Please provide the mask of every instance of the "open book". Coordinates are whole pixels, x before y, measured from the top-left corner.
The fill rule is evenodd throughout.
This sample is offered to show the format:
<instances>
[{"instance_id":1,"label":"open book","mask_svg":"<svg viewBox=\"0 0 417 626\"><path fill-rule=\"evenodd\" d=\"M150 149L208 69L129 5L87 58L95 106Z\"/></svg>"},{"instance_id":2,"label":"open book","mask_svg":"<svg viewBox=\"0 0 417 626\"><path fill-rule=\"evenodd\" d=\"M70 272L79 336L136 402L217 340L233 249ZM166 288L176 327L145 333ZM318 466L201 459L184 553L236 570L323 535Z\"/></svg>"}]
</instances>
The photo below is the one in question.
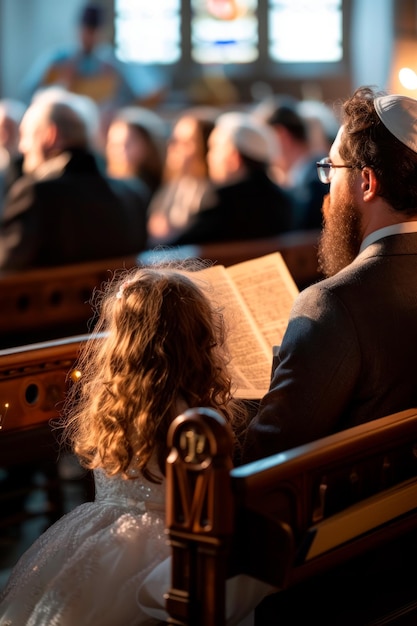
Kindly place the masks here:
<instances>
[{"instance_id":1,"label":"open book","mask_svg":"<svg viewBox=\"0 0 417 626\"><path fill-rule=\"evenodd\" d=\"M280 344L287 325L289 315L294 299L298 293L298 289L280 253L276 252L262 257L245 261L229 267L214 265L196 272L197 282L203 281L202 286L209 290L211 299L224 308L223 312L228 330L228 344L232 360L231 364L233 381L236 388L236 396L247 399L260 399L268 391L271 375L273 346Z\"/></svg>"}]
</instances>

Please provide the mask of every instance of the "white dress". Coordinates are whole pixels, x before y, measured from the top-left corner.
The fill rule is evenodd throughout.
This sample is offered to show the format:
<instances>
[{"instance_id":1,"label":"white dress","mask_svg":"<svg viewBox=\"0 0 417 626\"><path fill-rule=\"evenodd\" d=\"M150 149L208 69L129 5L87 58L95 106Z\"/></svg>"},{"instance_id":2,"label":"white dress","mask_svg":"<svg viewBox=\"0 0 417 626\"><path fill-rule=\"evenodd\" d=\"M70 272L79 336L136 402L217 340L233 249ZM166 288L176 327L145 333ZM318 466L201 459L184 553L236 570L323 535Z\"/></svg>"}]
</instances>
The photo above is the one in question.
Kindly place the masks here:
<instances>
[{"instance_id":1,"label":"white dress","mask_svg":"<svg viewBox=\"0 0 417 626\"><path fill-rule=\"evenodd\" d=\"M128 480L117 477L109 477L97 469L94 473L96 489L95 501L82 504L63 517L38 538L16 564L0 600L0 626L134 626L159 622L146 615L139 605L137 594L143 581L156 565L168 557L170 552L165 533L165 484L153 484L141 477Z\"/></svg>"}]
</instances>

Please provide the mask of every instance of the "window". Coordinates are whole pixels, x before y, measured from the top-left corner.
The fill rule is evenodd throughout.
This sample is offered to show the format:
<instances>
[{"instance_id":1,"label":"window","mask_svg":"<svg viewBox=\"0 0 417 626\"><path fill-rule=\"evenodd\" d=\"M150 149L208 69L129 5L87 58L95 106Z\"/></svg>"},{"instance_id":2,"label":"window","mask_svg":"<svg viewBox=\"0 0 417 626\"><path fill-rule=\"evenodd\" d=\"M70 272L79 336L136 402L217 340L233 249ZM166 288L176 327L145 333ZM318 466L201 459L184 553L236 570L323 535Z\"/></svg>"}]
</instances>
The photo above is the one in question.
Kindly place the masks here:
<instances>
[{"instance_id":1,"label":"window","mask_svg":"<svg viewBox=\"0 0 417 626\"><path fill-rule=\"evenodd\" d=\"M269 0L269 53L272 60L280 62L296 62L300 63L319 62L336 62L341 61L343 56L342 39L342 0L322 0L318 3L311 0Z\"/></svg>"},{"instance_id":2,"label":"window","mask_svg":"<svg viewBox=\"0 0 417 626\"><path fill-rule=\"evenodd\" d=\"M115 51L118 58L123 62L158 64L173 64L179 61L181 57L181 37L180 33L181 7L181 0L115 0Z\"/></svg>"},{"instance_id":3,"label":"window","mask_svg":"<svg viewBox=\"0 0 417 626\"><path fill-rule=\"evenodd\" d=\"M115 0L115 46L117 56L123 61L143 63L172 65L188 59L197 64L249 65L257 62L290 63L334 63L343 60L343 46L342 0L258 0ZM182 24L182 20L187 21L187 28Z\"/></svg>"},{"instance_id":4,"label":"window","mask_svg":"<svg viewBox=\"0 0 417 626\"><path fill-rule=\"evenodd\" d=\"M191 0L192 13L191 22L191 55L193 60L200 64L215 63L249 63L255 61L258 57L258 33L257 0Z\"/></svg>"}]
</instances>

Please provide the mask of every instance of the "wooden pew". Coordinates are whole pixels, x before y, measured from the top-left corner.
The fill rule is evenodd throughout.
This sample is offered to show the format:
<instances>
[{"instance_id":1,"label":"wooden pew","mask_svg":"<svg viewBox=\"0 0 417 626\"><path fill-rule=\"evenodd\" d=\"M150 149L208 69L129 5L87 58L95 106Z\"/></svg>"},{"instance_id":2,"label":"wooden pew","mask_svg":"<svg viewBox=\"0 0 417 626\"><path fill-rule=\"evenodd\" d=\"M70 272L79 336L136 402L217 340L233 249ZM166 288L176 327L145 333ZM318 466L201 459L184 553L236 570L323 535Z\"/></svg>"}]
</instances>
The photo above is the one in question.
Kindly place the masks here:
<instances>
[{"instance_id":1,"label":"wooden pew","mask_svg":"<svg viewBox=\"0 0 417 626\"><path fill-rule=\"evenodd\" d=\"M224 587L227 577L243 572L269 583L281 591L270 599L285 599L295 589L295 602L300 604L300 591L313 580L319 597L327 574L332 578L364 555L382 553L385 563L402 582L389 547L396 538L407 537L405 549L414 555L408 536L414 537L417 520L417 409L412 409L356 427L278 455L232 469L232 441L228 427L217 413L205 409L189 411L177 418L170 429L168 442L171 450L167 463L167 531L173 554L172 585L167 602L172 624L208 626L224 624ZM79 349L88 335L0 351L0 466L49 461L54 466L59 456L59 448L49 421L58 416ZM403 595L389 606L397 611L400 600L402 614L416 609L417 603L408 601L404 608ZM59 485L50 491L58 504L50 519L60 516ZM415 601L417 594L416 575L410 579ZM357 614L351 623L365 624ZM375 564L366 571L376 577ZM280 613L278 623L287 624ZM334 624L343 625L339 615Z\"/></svg>"},{"instance_id":2,"label":"wooden pew","mask_svg":"<svg viewBox=\"0 0 417 626\"><path fill-rule=\"evenodd\" d=\"M180 626L222 626L225 622L225 581L229 576L243 573L272 584L279 592L273 595L276 613L258 624L298 624L296 610L310 623L331 624L367 624L366 615L379 612L382 621L368 621L373 624L391 623L383 612L409 617L400 624L417 623L417 581L415 573L405 572L407 553L416 555L417 499L417 409L411 409L364 424L274 456L232 469L230 432L224 420L211 409L194 409L175 419L168 434L169 456L167 462L167 531L172 550L172 585L165 602L171 623ZM285 598L295 588L289 619L285 620ZM312 595L303 596L313 584L317 615L311 605ZM363 594L367 591L362 609L357 607L355 594ZM404 552L399 568L397 539ZM337 591L339 596L328 614L326 610ZM404 587L411 584L411 601ZM349 582L348 571L357 584ZM380 577L381 562L386 570ZM339 582L332 588L332 579Z\"/></svg>"},{"instance_id":3,"label":"wooden pew","mask_svg":"<svg viewBox=\"0 0 417 626\"><path fill-rule=\"evenodd\" d=\"M291 232L277 237L248 241L228 242L150 250L138 255L58 267L19 271L0 274L0 349L50 340L73 335L88 333L94 324L95 313L91 305L92 292L120 270L161 260L199 258L222 264L228 265L280 250L300 290L320 278L317 259L318 231Z\"/></svg>"},{"instance_id":4,"label":"wooden pew","mask_svg":"<svg viewBox=\"0 0 417 626\"><path fill-rule=\"evenodd\" d=\"M49 424L50 420L57 417L67 389L71 379L71 369L74 365L81 345L89 338L88 334L0 350L0 442L17 431L21 432ZM1 456L2 461L9 458L9 453L7 449L2 449ZM13 452L12 461L15 457L17 452ZM29 450L23 454L30 454Z\"/></svg>"},{"instance_id":5,"label":"wooden pew","mask_svg":"<svg viewBox=\"0 0 417 626\"><path fill-rule=\"evenodd\" d=\"M94 320L94 312L90 303L93 292L112 276L114 272L120 269L136 266L136 256L115 258L80 264L4 273L0 274L0 349L74 335L88 333Z\"/></svg>"},{"instance_id":6,"label":"wooden pew","mask_svg":"<svg viewBox=\"0 0 417 626\"><path fill-rule=\"evenodd\" d=\"M318 260L317 249L320 231L295 231L272 237L243 241L237 241L210 243L195 245L187 245L175 247L161 247L139 253L138 258L138 264L148 264L160 260L200 258L205 259L227 266L277 251L281 253L299 289L303 289L310 284L319 280L323 277L318 268Z\"/></svg>"},{"instance_id":7,"label":"wooden pew","mask_svg":"<svg viewBox=\"0 0 417 626\"><path fill-rule=\"evenodd\" d=\"M84 335L9 349L0 350L0 468L13 475L13 484L17 490L29 489L30 479L24 472L42 469L48 477L46 489L50 506L48 514L51 523L63 514L63 503L57 468L57 462L61 451L56 432L51 425L51 420L56 419L59 415L66 392L72 380L72 371L81 345L88 339L88 335ZM0 506L0 527L17 524L25 520L25 511L16 512L9 518L6 514L8 508L7 503L15 497L13 491L5 489L1 496L4 500ZM86 489L91 495L92 483L86 474Z\"/></svg>"}]
</instances>

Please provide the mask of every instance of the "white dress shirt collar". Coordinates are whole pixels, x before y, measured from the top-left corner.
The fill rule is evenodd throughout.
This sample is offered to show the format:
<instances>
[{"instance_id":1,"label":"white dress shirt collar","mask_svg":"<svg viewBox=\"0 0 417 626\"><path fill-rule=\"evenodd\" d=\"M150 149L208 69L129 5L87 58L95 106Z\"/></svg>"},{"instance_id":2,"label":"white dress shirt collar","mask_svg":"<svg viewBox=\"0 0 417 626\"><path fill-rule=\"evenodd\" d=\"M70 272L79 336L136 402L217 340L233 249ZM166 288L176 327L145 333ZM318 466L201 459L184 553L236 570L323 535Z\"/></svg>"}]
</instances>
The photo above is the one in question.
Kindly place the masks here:
<instances>
[{"instance_id":1,"label":"white dress shirt collar","mask_svg":"<svg viewBox=\"0 0 417 626\"><path fill-rule=\"evenodd\" d=\"M367 247L371 244L389 235L411 233L417 232L417 221L408 221L410 222L405 222L391 225L377 230L369 234L362 242L359 253L360 253Z\"/></svg>"}]
</instances>

